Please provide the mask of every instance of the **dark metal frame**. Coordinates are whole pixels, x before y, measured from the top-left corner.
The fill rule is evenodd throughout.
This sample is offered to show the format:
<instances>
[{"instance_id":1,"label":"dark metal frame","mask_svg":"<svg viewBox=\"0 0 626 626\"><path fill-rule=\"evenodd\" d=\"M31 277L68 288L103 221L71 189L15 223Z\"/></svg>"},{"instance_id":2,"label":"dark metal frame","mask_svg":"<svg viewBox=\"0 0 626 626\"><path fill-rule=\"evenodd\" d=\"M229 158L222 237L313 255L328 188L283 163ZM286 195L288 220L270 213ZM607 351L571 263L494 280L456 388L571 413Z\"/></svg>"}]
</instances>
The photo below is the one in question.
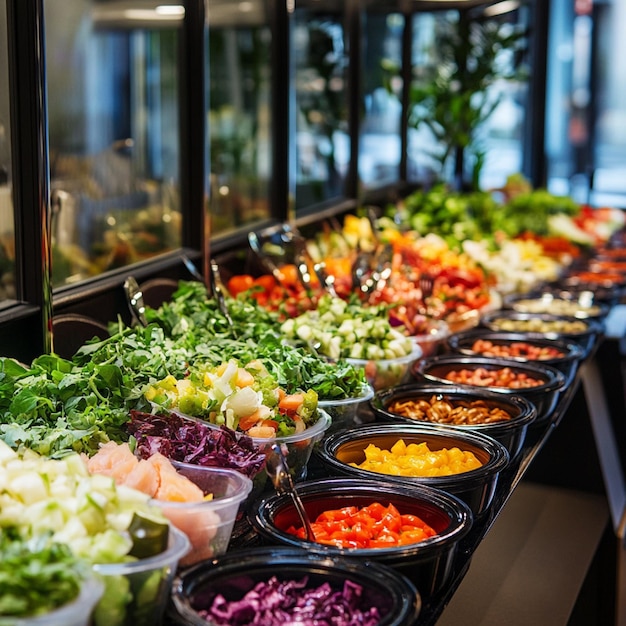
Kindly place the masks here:
<instances>
[{"instance_id":1,"label":"dark metal frame","mask_svg":"<svg viewBox=\"0 0 626 626\"><path fill-rule=\"evenodd\" d=\"M205 275L209 258L213 253L245 248L246 229L224 237L211 238L205 175L206 112L204 55L206 42L205 0L184 0L186 14L180 38L181 200L183 215L182 250L69 287L57 288L51 302L48 224L50 217L46 98L43 0L7 0L14 195L16 209L17 279L20 305L0 311L0 351L25 360L48 349L51 313L80 312L105 322L126 313L122 284L130 272L142 281L152 277L191 278L180 255L191 257ZM411 72L411 15L418 11L441 9L436 3L413 0L345 0L345 30L349 53L348 97L351 159L343 197L293 214L289 187L294 148L290 143L289 115L292 85L284 77L290 75L290 4L283 0L268 0L272 38L272 84L273 148L270 193L271 218L258 227L275 225L289 219L305 226L355 209L361 204L390 202L411 190L407 181L407 111ZM406 21L402 44L404 91L402 99L404 113L401 124L402 153L397 183L388 187L361 192L358 176L359 129L361 112L362 19L365 10L403 13ZM533 78L531 84L528 135L525 139L524 172L537 187L545 180L544 133L545 129L544 109L549 3L529 0L533 13ZM461 5L470 9L477 4L492 4L478 1Z\"/></svg>"}]
</instances>

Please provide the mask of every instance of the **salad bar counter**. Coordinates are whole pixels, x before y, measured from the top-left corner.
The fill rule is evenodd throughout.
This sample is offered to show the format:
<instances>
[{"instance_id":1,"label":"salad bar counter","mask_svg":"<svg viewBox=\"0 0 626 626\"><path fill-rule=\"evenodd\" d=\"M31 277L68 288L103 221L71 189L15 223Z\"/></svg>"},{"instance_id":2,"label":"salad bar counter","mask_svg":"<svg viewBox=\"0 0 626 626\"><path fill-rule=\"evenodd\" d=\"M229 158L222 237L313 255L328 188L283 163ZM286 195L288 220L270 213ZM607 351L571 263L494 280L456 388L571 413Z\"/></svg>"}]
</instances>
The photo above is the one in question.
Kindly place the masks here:
<instances>
[{"instance_id":1,"label":"salad bar counter","mask_svg":"<svg viewBox=\"0 0 626 626\"><path fill-rule=\"evenodd\" d=\"M28 365L1 358L0 527L15 552L50 555L65 546L64 568L70 575L67 598L95 578L100 590L78 623L112 626L170 624L330 624L435 625L469 571L474 556L541 450L566 424L582 391L595 418L602 399L589 377L598 369L597 354L611 338L606 332L626 292L626 278L594 286L591 277L598 261L624 246L598 248L563 267L557 281L540 281L520 299L498 293L479 267L430 236L410 244L407 234L381 237L366 256L362 240L348 276L328 260L321 266L291 228L279 229L279 240L292 246L295 264L263 259L275 271L257 275L215 273L209 287L199 280L181 281L169 299L154 307L142 306L132 325L119 320L70 355L45 354ZM49 606L34 598L35 617L49 620L65 601ZM11 623L29 624L29 608L14 603ZM142 293L134 292L128 306L136 306ZM359 288L347 294L346 279Z\"/></svg>"}]
</instances>

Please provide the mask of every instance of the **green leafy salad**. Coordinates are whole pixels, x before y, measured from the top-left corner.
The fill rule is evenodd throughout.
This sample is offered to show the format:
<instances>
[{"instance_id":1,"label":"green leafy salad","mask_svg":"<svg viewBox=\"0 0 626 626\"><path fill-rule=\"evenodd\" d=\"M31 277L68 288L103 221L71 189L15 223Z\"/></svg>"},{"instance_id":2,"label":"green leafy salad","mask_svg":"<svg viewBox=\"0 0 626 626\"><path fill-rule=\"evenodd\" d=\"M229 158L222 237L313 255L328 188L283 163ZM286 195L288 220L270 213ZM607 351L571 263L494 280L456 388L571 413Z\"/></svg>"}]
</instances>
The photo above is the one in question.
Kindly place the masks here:
<instances>
[{"instance_id":1,"label":"green leafy salad","mask_svg":"<svg viewBox=\"0 0 626 626\"><path fill-rule=\"evenodd\" d=\"M359 396L367 383L363 371L342 360L331 363L306 349L287 342L276 317L252 303L229 298L228 303L233 323L231 327L214 300L208 297L205 286L198 282L182 282L172 301L155 310L148 309L149 326L127 327L121 322L111 325L108 339L86 343L69 361L54 354L38 356L28 367L8 358L0 358L0 438L14 449L25 447L56 459L76 450L92 456L103 441L127 441L126 425L132 409L150 413L154 405L146 397L147 388L171 376L178 380L187 379L193 370L209 369L234 359L243 366L259 361L278 386L287 394L315 392L319 400L341 399Z\"/></svg>"}]
</instances>

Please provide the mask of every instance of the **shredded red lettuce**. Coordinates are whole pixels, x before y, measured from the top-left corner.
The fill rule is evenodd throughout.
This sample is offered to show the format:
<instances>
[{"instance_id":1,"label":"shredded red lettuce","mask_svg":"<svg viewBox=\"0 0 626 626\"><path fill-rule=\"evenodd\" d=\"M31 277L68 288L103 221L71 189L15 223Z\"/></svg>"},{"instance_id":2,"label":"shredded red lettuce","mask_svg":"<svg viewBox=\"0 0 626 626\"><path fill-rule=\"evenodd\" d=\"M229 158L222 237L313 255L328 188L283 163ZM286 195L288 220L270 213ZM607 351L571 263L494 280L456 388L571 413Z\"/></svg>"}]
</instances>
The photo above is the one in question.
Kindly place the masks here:
<instances>
[{"instance_id":1,"label":"shredded red lettuce","mask_svg":"<svg viewBox=\"0 0 626 626\"><path fill-rule=\"evenodd\" d=\"M134 436L137 441L136 453L142 458L147 458L157 452L162 454L171 460L198 465L234 469L252 479L264 468L265 456L254 444L251 438L237 433L226 427L215 429L196 421L186 419L176 414L153 414L132 410L131 419L126 426L128 433Z\"/></svg>"},{"instance_id":2,"label":"shredded red lettuce","mask_svg":"<svg viewBox=\"0 0 626 626\"><path fill-rule=\"evenodd\" d=\"M221 595L217 595L208 609L199 610L198 614L217 626L376 626L382 620L377 607L366 607L362 586L350 580L344 581L343 590L335 590L326 582L317 587L307 588L308 576L300 580L280 581L273 575L268 581L261 581L238 601L228 601Z\"/></svg>"}]
</instances>

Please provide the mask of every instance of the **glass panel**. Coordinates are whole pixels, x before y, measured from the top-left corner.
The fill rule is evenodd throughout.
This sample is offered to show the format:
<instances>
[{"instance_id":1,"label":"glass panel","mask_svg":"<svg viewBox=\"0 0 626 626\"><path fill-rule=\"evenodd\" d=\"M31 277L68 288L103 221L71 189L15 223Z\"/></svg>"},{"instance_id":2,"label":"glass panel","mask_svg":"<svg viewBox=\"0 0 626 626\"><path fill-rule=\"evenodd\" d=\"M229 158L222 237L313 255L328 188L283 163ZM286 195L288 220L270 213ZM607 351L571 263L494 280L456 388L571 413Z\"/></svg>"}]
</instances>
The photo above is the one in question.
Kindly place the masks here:
<instances>
[{"instance_id":1,"label":"glass panel","mask_svg":"<svg viewBox=\"0 0 626 626\"><path fill-rule=\"evenodd\" d=\"M409 161L409 178L418 182L442 181L475 188L490 188L503 186L508 175L521 171L524 114L528 89L520 62L526 43L522 35L527 19L527 12L522 9L491 17L486 8L484 14L467 16L451 11L415 14L413 20L412 73L413 79L410 102L408 149ZM463 69L463 59L467 59L467 73Z\"/></svg>"},{"instance_id":2,"label":"glass panel","mask_svg":"<svg viewBox=\"0 0 626 626\"><path fill-rule=\"evenodd\" d=\"M52 215L53 285L59 286L152 257L180 246L181 220L179 201L179 147L178 58L179 30L184 14L183 6L158 7L156 2L138 0L134 2L72 0L64 3L62 12L56 0L44 0L46 47Z\"/></svg>"},{"instance_id":3,"label":"glass panel","mask_svg":"<svg viewBox=\"0 0 626 626\"><path fill-rule=\"evenodd\" d=\"M334 2L329 9L326 2L321 8L297 7L294 14L292 41L295 75L296 191L295 204L298 209L342 197L345 193L344 184L350 157L346 76L348 62L343 21L342 5Z\"/></svg>"},{"instance_id":4,"label":"glass panel","mask_svg":"<svg viewBox=\"0 0 626 626\"><path fill-rule=\"evenodd\" d=\"M270 65L271 33L265 2L261 0L250 2L234 2L230 0L212 0L207 3L208 33L207 61L209 156L209 207L212 223L212 235L219 235L270 216L269 191L272 172L271 115L271 69Z\"/></svg>"},{"instance_id":5,"label":"glass panel","mask_svg":"<svg viewBox=\"0 0 626 626\"><path fill-rule=\"evenodd\" d=\"M605 0L601 2L572 2L556 0L551 8L550 41L555 53L549 56L548 81L546 152L548 156L548 186L553 192L572 195L578 202L589 202L595 206L608 205L626 207L626 84L622 77L621 63L615 61L624 57L626 42L623 33L626 26L626 5L621 0Z\"/></svg>"},{"instance_id":6,"label":"glass panel","mask_svg":"<svg viewBox=\"0 0 626 626\"><path fill-rule=\"evenodd\" d=\"M400 68L402 56L402 36L405 20L400 14L394 13L367 12L364 16L362 73L363 93L363 115L360 125L359 154L359 178L364 189L373 189L398 182L402 146L400 134L401 110L400 98L393 94L400 94L402 90L402 80L398 72L386 73L385 68Z\"/></svg>"},{"instance_id":7,"label":"glass panel","mask_svg":"<svg viewBox=\"0 0 626 626\"><path fill-rule=\"evenodd\" d=\"M7 12L5 0L0 0L0 307L7 302L16 298L14 269L15 265L15 237L11 179L10 113L7 35Z\"/></svg>"}]
</instances>

